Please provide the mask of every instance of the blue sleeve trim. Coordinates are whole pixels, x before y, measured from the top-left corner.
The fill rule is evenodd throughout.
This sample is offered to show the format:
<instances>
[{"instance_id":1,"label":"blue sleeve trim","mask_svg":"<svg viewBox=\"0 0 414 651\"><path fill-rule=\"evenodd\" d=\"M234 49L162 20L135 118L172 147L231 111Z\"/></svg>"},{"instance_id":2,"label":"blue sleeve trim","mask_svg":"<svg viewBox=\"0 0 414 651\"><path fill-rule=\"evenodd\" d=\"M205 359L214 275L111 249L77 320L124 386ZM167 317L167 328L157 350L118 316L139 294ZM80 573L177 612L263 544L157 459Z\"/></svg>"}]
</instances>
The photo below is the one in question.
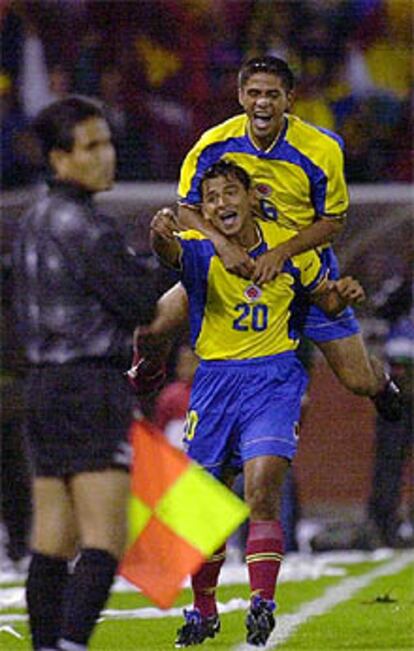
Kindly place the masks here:
<instances>
[{"instance_id":1,"label":"blue sleeve trim","mask_svg":"<svg viewBox=\"0 0 414 651\"><path fill-rule=\"evenodd\" d=\"M192 346L194 347L199 336L201 329L204 316L207 295L208 277L211 259L216 254L212 243L208 240L185 240L181 240L182 252L182 274L181 278L184 286L187 292L189 303L190 327L190 337Z\"/></svg>"},{"instance_id":2,"label":"blue sleeve trim","mask_svg":"<svg viewBox=\"0 0 414 651\"><path fill-rule=\"evenodd\" d=\"M196 169L191 181L191 186L189 191L185 197L178 198L181 202L193 205L197 205L201 203L201 198L200 185L201 179L206 170L221 159L227 152L236 153L247 153L251 150L251 146L245 136L240 137L233 137L226 140L208 145L201 153L198 159Z\"/></svg>"},{"instance_id":3,"label":"blue sleeve trim","mask_svg":"<svg viewBox=\"0 0 414 651\"><path fill-rule=\"evenodd\" d=\"M337 142L337 143L343 152L344 150L344 141L342 137L336 133L332 131L322 127L315 125L313 125L317 130L323 133Z\"/></svg>"},{"instance_id":4,"label":"blue sleeve trim","mask_svg":"<svg viewBox=\"0 0 414 651\"><path fill-rule=\"evenodd\" d=\"M277 159L294 164L302 168L309 179L311 191L310 193L312 203L315 209L316 214L320 215L325 213L325 209L327 186L327 177L323 170L313 162L299 150L289 143L284 141L277 150ZM275 158L270 153L267 158Z\"/></svg>"}]
</instances>

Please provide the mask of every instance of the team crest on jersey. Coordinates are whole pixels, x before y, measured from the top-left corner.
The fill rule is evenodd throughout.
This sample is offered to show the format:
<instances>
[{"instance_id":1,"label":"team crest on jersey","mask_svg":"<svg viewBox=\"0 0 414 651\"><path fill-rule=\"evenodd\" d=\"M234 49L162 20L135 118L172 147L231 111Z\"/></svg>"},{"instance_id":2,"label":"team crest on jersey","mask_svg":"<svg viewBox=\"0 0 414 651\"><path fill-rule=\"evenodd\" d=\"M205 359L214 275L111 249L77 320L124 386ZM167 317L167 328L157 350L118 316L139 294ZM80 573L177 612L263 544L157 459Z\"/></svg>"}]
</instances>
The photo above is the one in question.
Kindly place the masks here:
<instances>
[{"instance_id":1,"label":"team crest on jersey","mask_svg":"<svg viewBox=\"0 0 414 651\"><path fill-rule=\"evenodd\" d=\"M264 183L260 183L255 186L255 189L260 196L265 197L269 197L272 193L272 187Z\"/></svg>"},{"instance_id":2,"label":"team crest on jersey","mask_svg":"<svg viewBox=\"0 0 414 651\"><path fill-rule=\"evenodd\" d=\"M262 295L262 291L257 285L253 284L247 287L244 291L244 295L246 299L250 302L254 302L258 300Z\"/></svg>"}]
</instances>

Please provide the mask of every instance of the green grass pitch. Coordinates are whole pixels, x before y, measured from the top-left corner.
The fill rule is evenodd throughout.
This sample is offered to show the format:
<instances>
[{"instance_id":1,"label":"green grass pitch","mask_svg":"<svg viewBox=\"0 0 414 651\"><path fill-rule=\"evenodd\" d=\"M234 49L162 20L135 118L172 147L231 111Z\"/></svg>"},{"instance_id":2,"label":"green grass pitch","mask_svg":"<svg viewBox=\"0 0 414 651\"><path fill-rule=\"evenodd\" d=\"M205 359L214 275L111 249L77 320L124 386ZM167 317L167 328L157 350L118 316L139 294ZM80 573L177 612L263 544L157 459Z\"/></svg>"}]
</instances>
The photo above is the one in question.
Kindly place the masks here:
<instances>
[{"instance_id":1,"label":"green grass pitch","mask_svg":"<svg viewBox=\"0 0 414 651\"><path fill-rule=\"evenodd\" d=\"M390 559L377 560L368 558L358 562L332 562L331 567L343 570L339 573L301 581L281 581L278 590L278 614L281 627L287 615L303 614L301 622L281 643L267 645L265 649L277 649L301 651L414 651L414 554L405 555L406 560L400 569L365 582L365 578L378 568L390 563ZM113 616L104 616L96 628L90 647L91 651L166 651L174 648L175 633L182 621L181 617L159 612L158 617L144 618L131 616L131 612L153 606L139 592L113 592L107 606ZM25 615L24 609L2 608L1 594L8 586L2 584L0 588L0 651L27 651L31 649L27 621L14 621L13 615ZM211 651L237 651L246 646L244 640L244 624L245 610L241 608L221 614L222 632L213 640L209 640L199 647ZM320 614L308 613L309 605L324 597L329 589L339 586L339 600L345 581L362 578L362 587L333 607L327 605ZM222 585L218 591L218 601L224 605L233 599L248 600L248 587L244 585ZM190 591L185 588L174 606L178 610L192 601ZM392 558L398 558L399 554L395 553Z\"/></svg>"}]
</instances>

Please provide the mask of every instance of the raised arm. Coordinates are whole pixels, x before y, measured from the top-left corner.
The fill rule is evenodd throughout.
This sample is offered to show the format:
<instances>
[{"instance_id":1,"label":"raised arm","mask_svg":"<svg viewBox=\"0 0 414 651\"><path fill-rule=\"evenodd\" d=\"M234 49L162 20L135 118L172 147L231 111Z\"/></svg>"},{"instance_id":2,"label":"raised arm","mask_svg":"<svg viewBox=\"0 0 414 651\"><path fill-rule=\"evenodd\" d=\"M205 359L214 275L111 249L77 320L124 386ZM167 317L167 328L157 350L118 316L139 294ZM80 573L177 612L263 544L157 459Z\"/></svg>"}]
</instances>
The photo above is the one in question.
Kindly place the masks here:
<instances>
[{"instance_id":1,"label":"raised arm","mask_svg":"<svg viewBox=\"0 0 414 651\"><path fill-rule=\"evenodd\" d=\"M147 326L137 328L134 333L134 347L132 363L127 375L131 385L140 398L150 397L163 386L166 376L166 363L171 350L173 341L177 333L184 331L188 326L188 303L186 291L181 283L177 283L160 297L157 303L155 319Z\"/></svg>"},{"instance_id":2,"label":"raised arm","mask_svg":"<svg viewBox=\"0 0 414 651\"><path fill-rule=\"evenodd\" d=\"M175 235L179 229L177 222L176 216L173 210L169 208L162 208L153 216L150 226L150 241L152 249L163 262L174 267L178 267L182 250L180 244Z\"/></svg>"}]
</instances>

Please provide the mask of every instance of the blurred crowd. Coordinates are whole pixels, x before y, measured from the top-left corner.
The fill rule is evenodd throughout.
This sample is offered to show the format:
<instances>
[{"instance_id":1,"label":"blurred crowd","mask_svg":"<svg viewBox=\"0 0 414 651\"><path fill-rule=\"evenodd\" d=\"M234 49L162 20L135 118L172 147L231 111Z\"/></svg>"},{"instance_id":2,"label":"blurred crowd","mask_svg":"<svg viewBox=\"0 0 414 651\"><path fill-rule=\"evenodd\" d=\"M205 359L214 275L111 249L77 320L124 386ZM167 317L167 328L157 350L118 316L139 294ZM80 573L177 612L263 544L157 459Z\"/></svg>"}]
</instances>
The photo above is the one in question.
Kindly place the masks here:
<instances>
[{"instance_id":1,"label":"blurred crowd","mask_svg":"<svg viewBox=\"0 0 414 651\"><path fill-rule=\"evenodd\" d=\"M412 175L410 154L411 94L411 0L117 0L4 0L0 6L2 56L0 74L0 100L2 124L2 183L5 190L36 180L40 169L40 156L30 130L30 121L37 111L53 100L74 92L100 98L106 105L113 126L119 159L119 178L123 180L176 180L183 156L203 130L239 111L236 89L237 69L246 57L270 53L287 59L297 77L297 98L294 111L308 121L338 132L345 138L347 174L349 182L410 181Z\"/></svg>"},{"instance_id":2,"label":"blurred crowd","mask_svg":"<svg viewBox=\"0 0 414 651\"><path fill-rule=\"evenodd\" d=\"M121 180L176 180L183 157L202 131L239 111L236 88L238 67L246 57L269 54L287 59L297 77L297 99L293 110L301 117L320 126L339 132L345 139L348 182L411 181L411 4L408 0L5 0L0 3L1 45L0 98L3 189L11 189L36 181L41 171L41 157L29 123L43 106L74 91L103 100L112 124L118 152L118 173ZM361 274L372 298L370 309L383 324L383 357L407 395L405 417L393 430L377 422L377 445L367 519L373 526L378 544L394 546L413 541L412 482L410 478L409 513L401 513L401 482L413 444L412 409L414 353L414 328L412 267L398 258L396 262L385 248L383 255L376 248L359 257ZM6 530L7 557L16 564L25 559L31 509L28 477L21 435L21 367L12 323L10 270L6 263L2 271L2 361L1 392L2 412L1 519ZM179 442L195 364L191 350L181 340L169 367L169 383L148 412L174 445Z\"/></svg>"}]
</instances>

